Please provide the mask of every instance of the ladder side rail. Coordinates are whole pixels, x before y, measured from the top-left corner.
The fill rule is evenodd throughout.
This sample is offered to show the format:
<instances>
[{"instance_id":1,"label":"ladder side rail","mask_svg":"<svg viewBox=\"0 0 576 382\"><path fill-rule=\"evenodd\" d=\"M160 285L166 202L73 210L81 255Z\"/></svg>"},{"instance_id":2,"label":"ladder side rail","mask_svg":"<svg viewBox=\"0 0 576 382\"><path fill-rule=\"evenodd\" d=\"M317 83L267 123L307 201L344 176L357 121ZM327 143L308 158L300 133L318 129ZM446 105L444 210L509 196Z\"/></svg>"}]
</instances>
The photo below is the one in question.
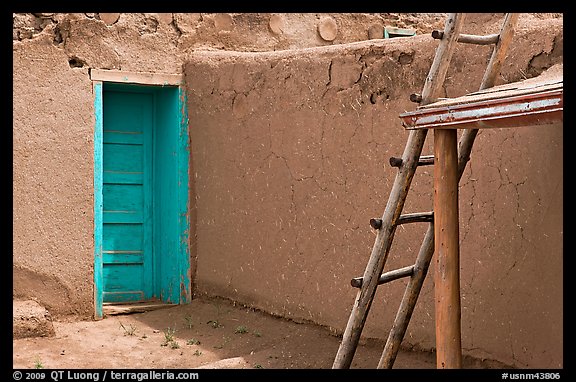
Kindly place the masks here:
<instances>
[{"instance_id":1,"label":"ladder side rail","mask_svg":"<svg viewBox=\"0 0 576 382\"><path fill-rule=\"evenodd\" d=\"M434 226L432 222L429 225L417 257L412 276L409 280L407 285L393 324L388 337L381 357L377 367L379 369L391 369L396 359L402 341L404 337L427 273L432 258L434 253Z\"/></svg>"},{"instance_id":2,"label":"ladder side rail","mask_svg":"<svg viewBox=\"0 0 576 382\"><path fill-rule=\"evenodd\" d=\"M495 46L480 86L481 90L495 86L496 79L500 72L510 44L514 35L514 30L519 17L519 13L507 13L500 32L500 36ZM470 158L470 155L474 141L478 133L479 129L465 129L462 134L458 143L458 170L460 179Z\"/></svg>"}]
</instances>

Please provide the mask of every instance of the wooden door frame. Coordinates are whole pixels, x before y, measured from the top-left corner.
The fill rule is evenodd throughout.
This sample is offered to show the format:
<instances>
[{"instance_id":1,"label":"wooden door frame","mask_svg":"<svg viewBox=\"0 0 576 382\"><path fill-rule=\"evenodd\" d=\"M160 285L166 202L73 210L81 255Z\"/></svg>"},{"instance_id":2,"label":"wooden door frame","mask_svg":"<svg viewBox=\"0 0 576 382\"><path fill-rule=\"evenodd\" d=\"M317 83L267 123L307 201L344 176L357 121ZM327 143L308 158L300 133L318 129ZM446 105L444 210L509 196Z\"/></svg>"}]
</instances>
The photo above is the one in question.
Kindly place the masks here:
<instances>
[{"instance_id":1,"label":"wooden door frame","mask_svg":"<svg viewBox=\"0 0 576 382\"><path fill-rule=\"evenodd\" d=\"M189 158L190 154L186 96L183 75L154 73L132 72L90 69L90 75L94 97L95 126L94 133L94 310L95 319L103 319L103 273L102 250L103 226L103 85L108 82L139 85L178 87L178 118L179 122L178 131L178 188L177 208L179 217L178 222L178 237L180 245L177 262L179 289L178 301L170 301L174 303L189 303L191 299L191 272L189 235L190 231L189 190Z\"/></svg>"}]
</instances>

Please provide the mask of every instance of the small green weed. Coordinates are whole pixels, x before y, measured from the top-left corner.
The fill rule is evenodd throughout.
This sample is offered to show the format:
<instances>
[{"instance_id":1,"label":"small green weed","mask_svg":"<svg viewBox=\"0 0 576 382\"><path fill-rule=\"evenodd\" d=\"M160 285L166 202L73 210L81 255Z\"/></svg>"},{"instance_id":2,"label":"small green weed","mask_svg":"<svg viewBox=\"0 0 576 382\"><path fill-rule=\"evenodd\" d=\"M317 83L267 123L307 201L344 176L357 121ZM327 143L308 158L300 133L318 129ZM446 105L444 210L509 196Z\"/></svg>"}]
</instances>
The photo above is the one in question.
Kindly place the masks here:
<instances>
[{"instance_id":1,"label":"small green weed","mask_svg":"<svg viewBox=\"0 0 576 382\"><path fill-rule=\"evenodd\" d=\"M214 328L220 328L224 326L220 324L218 320L210 320L206 323L212 326Z\"/></svg>"},{"instance_id":2,"label":"small green weed","mask_svg":"<svg viewBox=\"0 0 576 382\"><path fill-rule=\"evenodd\" d=\"M177 343L175 339L175 335L176 329L169 327L164 330L164 340L161 346L166 346L171 345L169 346L173 349L177 349L181 346Z\"/></svg>"},{"instance_id":3,"label":"small green weed","mask_svg":"<svg viewBox=\"0 0 576 382\"><path fill-rule=\"evenodd\" d=\"M174 341L174 338L176 330L173 328L169 327L164 330L165 342L170 342Z\"/></svg>"},{"instance_id":4,"label":"small green weed","mask_svg":"<svg viewBox=\"0 0 576 382\"><path fill-rule=\"evenodd\" d=\"M246 326L240 325L235 329L235 333L238 334L244 334L248 332L248 328L247 330Z\"/></svg>"},{"instance_id":5,"label":"small green weed","mask_svg":"<svg viewBox=\"0 0 576 382\"><path fill-rule=\"evenodd\" d=\"M193 338L191 339L190 339L185 343L188 345L199 345L202 343L198 340Z\"/></svg>"},{"instance_id":6,"label":"small green weed","mask_svg":"<svg viewBox=\"0 0 576 382\"><path fill-rule=\"evenodd\" d=\"M122 322L120 322L120 326L124 331L124 335L132 336L135 334L136 328L136 327L131 324L130 324L128 329Z\"/></svg>"},{"instance_id":7,"label":"small green weed","mask_svg":"<svg viewBox=\"0 0 576 382\"><path fill-rule=\"evenodd\" d=\"M186 315L184 318L186 322L189 329L192 329L193 325L192 316L190 315Z\"/></svg>"},{"instance_id":8,"label":"small green weed","mask_svg":"<svg viewBox=\"0 0 576 382\"><path fill-rule=\"evenodd\" d=\"M34 368L37 369L43 369L44 367L44 366L41 361L39 357L37 357L34 364Z\"/></svg>"},{"instance_id":9,"label":"small green weed","mask_svg":"<svg viewBox=\"0 0 576 382\"><path fill-rule=\"evenodd\" d=\"M214 348L218 349L222 349L231 339L230 337L224 336L223 338L223 342L221 344L213 346Z\"/></svg>"}]
</instances>

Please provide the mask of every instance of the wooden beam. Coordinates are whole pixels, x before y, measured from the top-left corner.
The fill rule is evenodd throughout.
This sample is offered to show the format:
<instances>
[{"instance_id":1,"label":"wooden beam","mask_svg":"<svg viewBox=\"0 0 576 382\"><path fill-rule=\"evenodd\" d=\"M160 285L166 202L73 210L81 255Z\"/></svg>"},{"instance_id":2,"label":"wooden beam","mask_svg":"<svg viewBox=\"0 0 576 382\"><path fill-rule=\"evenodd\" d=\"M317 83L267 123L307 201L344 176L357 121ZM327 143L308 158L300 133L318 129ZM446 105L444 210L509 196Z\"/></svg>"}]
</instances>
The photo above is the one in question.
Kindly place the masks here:
<instances>
[{"instance_id":1,"label":"wooden beam","mask_svg":"<svg viewBox=\"0 0 576 382\"><path fill-rule=\"evenodd\" d=\"M400 278L407 277L412 275L414 270L415 265L411 265L402 268L386 272L380 276L378 283L380 285L393 281ZM362 276L351 279L351 286L357 288L361 288L363 280Z\"/></svg>"},{"instance_id":2,"label":"wooden beam","mask_svg":"<svg viewBox=\"0 0 576 382\"><path fill-rule=\"evenodd\" d=\"M114 70L91 69L90 74L91 80L96 81L139 84L148 85L173 86L181 86L184 82L184 78L183 74L169 74L161 73L139 72L130 72Z\"/></svg>"},{"instance_id":3,"label":"wooden beam","mask_svg":"<svg viewBox=\"0 0 576 382\"><path fill-rule=\"evenodd\" d=\"M480 36L481 35L460 34L457 39L457 42L470 44L483 45L488 45L497 43L499 38L499 34L495 34ZM434 39L443 39L443 31L435 30L431 32Z\"/></svg>"},{"instance_id":4,"label":"wooden beam","mask_svg":"<svg viewBox=\"0 0 576 382\"><path fill-rule=\"evenodd\" d=\"M434 279L435 283L436 354L437 358L437 369L448 369L461 368L462 357L461 348L461 317L459 271L459 252L458 173L457 130L450 130L439 129L434 131L434 147L435 157L434 180L434 226L436 262Z\"/></svg>"}]
</instances>

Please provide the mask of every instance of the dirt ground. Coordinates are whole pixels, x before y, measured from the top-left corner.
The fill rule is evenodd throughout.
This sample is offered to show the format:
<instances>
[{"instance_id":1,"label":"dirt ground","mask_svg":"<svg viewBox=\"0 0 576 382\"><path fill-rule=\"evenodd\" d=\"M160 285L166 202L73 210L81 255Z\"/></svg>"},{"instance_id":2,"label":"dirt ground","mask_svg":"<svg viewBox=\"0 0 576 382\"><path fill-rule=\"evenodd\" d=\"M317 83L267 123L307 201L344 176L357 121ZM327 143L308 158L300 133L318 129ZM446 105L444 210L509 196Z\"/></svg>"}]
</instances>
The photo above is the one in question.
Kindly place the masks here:
<instances>
[{"instance_id":1,"label":"dirt ground","mask_svg":"<svg viewBox=\"0 0 576 382\"><path fill-rule=\"evenodd\" d=\"M197 368L228 369L232 368L243 369L255 368L272 369L330 369L341 340L326 328L307 323L298 323L237 305L233 302L219 298L200 297L188 305L173 306L146 312L118 315L110 315L99 321L54 321L55 336L13 339L13 368L80 369L94 368L117 369L188 369ZM428 352L401 350L393 368L400 369L435 369L435 354ZM357 351L351 368L368 369L376 367L384 344L371 340L362 341ZM465 358L463 366L467 368L496 368L500 366Z\"/></svg>"}]
</instances>

